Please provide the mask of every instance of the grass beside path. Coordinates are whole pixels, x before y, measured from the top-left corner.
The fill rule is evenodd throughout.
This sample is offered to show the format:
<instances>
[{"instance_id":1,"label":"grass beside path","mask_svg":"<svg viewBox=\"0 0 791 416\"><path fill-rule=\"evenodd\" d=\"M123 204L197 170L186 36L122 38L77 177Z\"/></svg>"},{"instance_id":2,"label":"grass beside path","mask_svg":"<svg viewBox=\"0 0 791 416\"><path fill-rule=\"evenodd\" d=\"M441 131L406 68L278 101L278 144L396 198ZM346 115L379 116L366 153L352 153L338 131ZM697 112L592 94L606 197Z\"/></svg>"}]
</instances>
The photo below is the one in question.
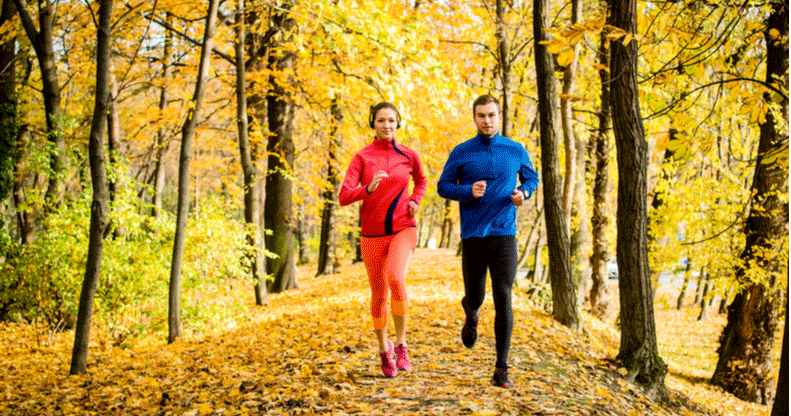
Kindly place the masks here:
<instances>
[{"instance_id":1,"label":"grass beside path","mask_svg":"<svg viewBox=\"0 0 791 416\"><path fill-rule=\"evenodd\" d=\"M667 381L672 403L660 404L648 401L639 389L624 380L612 359L618 350L617 332L610 326L584 315L585 332L576 335L554 321L546 312L530 305L525 292L514 290L515 326L512 340L510 377L516 388L505 390L488 385L494 366L493 306L489 293L483 307L477 346L470 351L462 346L459 335L462 323L460 260L450 250L416 250L408 279L410 310L409 343L413 369L388 380L381 375L368 309L369 290L363 264L345 265L339 274L313 278L314 266L299 269L300 289L270 296L270 307L256 308L251 305L234 327L197 339L188 339L166 346L165 336L125 349L90 345L87 376L68 376L73 332L56 335L49 346L37 348L31 327L0 324L0 341L7 352L0 360L2 395L0 414L26 415L113 414L160 415L323 414L512 414L549 415L764 415L769 408L741 402L678 369L675 363L684 361L685 348L671 348L662 340L664 358L672 366ZM247 287L232 294L241 302L251 302ZM672 339L671 329L660 326L661 336ZM661 306L657 309L657 321L665 320Z\"/></svg>"}]
</instances>

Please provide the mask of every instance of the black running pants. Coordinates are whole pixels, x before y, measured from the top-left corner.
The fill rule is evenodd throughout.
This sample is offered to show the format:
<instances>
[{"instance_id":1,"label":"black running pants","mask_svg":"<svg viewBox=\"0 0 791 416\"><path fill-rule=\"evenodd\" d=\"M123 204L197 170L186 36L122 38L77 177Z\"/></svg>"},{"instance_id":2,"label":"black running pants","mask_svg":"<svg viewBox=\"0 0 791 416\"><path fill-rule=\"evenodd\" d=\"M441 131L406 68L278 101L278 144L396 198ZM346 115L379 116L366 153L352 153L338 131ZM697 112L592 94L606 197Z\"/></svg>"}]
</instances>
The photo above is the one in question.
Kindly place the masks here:
<instances>
[{"instance_id":1,"label":"black running pants","mask_svg":"<svg viewBox=\"0 0 791 416\"><path fill-rule=\"evenodd\" d=\"M511 293L515 279L518 262L516 240L515 236L491 236L493 237L469 238L462 241L462 265L465 290L465 295L462 302L466 315L474 318L484 301L486 289L486 279L487 269L491 277L495 316L494 324L497 356L496 368L508 368L507 364L513 325L513 319Z\"/></svg>"}]
</instances>

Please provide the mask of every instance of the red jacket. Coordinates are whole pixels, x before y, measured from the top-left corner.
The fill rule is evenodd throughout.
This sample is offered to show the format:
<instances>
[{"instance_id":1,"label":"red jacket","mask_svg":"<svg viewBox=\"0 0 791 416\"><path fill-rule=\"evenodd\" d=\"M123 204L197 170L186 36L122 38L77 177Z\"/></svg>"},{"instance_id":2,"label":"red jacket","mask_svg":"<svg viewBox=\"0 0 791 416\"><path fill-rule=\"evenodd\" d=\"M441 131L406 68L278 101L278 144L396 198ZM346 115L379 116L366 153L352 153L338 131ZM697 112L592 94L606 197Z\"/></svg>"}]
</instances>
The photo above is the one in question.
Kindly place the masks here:
<instances>
[{"instance_id":1,"label":"red jacket","mask_svg":"<svg viewBox=\"0 0 791 416\"><path fill-rule=\"evenodd\" d=\"M426 190L427 183L419 157L415 151L392 141L374 139L373 143L363 148L352 158L339 193L339 203L344 206L359 200L363 201L360 210L362 225L362 235L368 237L392 235L406 228L416 226L415 218L408 214L409 199L419 205ZM374 174L381 170L387 171L388 177L382 179L372 194L368 194L366 187L372 181ZM409 193L409 181L410 175L414 183L411 195Z\"/></svg>"}]
</instances>

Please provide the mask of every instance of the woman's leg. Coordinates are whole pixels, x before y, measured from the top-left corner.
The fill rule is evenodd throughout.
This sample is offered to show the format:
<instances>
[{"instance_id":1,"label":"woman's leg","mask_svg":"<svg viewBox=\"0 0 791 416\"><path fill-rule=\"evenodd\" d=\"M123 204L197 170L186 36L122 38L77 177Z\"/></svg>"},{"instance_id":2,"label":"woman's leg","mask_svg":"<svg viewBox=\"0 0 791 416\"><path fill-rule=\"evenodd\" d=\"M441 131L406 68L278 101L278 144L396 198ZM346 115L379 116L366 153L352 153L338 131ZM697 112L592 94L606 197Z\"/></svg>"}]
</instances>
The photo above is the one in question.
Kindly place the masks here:
<instances>
[{"instance_id":1,"label":"woman's leg","mask_svg":"<svg viewBox=\"0 0 791 416\"><path fill-rule=\"evenodd\" d=\"M386 258L387 249L390 241L390 237L361 237L361 250L368 277L371 293L370 309L380 352L385 351L389 348L387 341L387 334L386 327L387 321L386 304L389 291L384 271L384 261Z\"/></svg>"},{"instance_id":2,"label":"woman's leg","mask_svg":"<svg viewBox=\"0 0 791 416\"><path fill-rule=\"evenodd\" d=\"M406 276L411 257L413 255L417 240L417 233L416 228L411 227L401 231L395 235L389 247L385 268L385 273L391 293L391 308L397 337L396 345L402 344L406 345L407 315L409 301L406 286Z\"/></svg>"}]
</instances>

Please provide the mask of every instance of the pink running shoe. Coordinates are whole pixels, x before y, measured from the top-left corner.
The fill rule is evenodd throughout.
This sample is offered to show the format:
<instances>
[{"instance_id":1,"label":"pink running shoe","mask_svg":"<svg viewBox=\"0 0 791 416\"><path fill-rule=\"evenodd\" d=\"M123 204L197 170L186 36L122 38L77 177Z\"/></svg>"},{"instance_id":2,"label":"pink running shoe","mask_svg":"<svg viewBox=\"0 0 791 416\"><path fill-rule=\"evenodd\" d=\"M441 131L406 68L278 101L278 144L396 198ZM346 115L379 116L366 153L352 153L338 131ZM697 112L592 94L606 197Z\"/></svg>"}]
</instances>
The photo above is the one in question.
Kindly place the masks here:
<instances>
[{"instance_id":1,"label":"pink running shoe","mask_svg":"<svg viewBox=\"0 0 791 416\"><path fill-rule=\"evenodd\" d=\"M396 367L392 357L394 350L393 342L388 340L388 349L385 351L379 353L382 364L381 363L381 368L384 376L388 378L394 377L397 373Z\"/></svg>"},{"instance_id":2,"label":"pink running shoe","mask_svg":"<svg viewBox=\"0 0 791 416\"><path fill-rule=\"evenodd\" d=\"M398 370L408 371L411 370L411 363L408 354L408 348L405 344L400 344L395 347L396 362L396 366Z\"/></svg>"}]
</instances>

